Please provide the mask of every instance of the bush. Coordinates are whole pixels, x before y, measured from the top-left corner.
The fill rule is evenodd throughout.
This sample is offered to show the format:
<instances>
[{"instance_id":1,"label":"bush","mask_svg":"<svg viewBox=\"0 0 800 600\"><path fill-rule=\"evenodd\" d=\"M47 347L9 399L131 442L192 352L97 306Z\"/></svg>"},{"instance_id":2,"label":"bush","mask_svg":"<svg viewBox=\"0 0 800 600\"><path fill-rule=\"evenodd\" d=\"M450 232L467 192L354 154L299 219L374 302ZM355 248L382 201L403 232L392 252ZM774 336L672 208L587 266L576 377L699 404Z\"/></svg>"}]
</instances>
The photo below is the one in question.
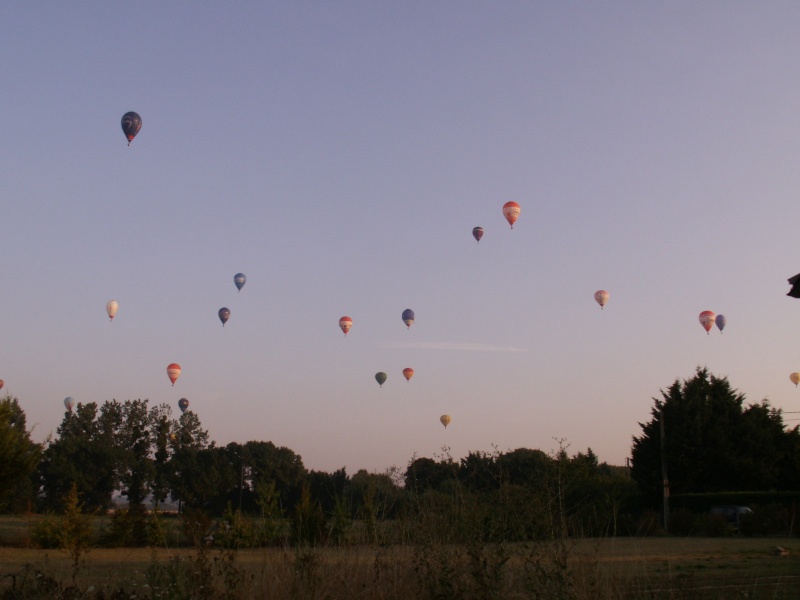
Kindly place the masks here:
<instances>
[{"instance_id":1,"label":"bush","mask_svg":"<svg viewBox=\"0 0 800 600\"><path fill-rule=\"evenodd\" d=\"M59 547L60 539L60 518L49 513L34 521L30 529L30 535L33 542L36 546L45 549L54 549Z\"/></svg>"}]
</instances>

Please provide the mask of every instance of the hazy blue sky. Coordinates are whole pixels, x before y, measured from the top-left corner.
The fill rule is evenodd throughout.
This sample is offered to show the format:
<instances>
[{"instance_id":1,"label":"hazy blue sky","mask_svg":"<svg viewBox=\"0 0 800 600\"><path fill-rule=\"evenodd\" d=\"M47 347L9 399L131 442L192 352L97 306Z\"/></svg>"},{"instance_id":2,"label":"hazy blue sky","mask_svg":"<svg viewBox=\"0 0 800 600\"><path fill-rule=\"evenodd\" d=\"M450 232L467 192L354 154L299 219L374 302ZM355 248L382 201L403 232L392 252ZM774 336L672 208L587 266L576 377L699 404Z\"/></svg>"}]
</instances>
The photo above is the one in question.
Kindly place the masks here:
<instances>
[{"instance_id":1,"label":"hazy blue sky","mask_svg":"<svg viewBox=\"0 0 800 600\"><path fill-rule=\"evenodd\" d=\"M800 411L800 393L787 376L800 368L800 301L787 298L787 278L800 271L800 153L800 2L486 2L406 1L3 3L0 7L0 69L4 121L0 144L0 230L2 234L0 374L41 440L61 423L65 395L82 402L144 398L173 406L185 396L217 443L267 439L296 451L309 469L383 470L421 456L530 447L550 452L564 438L571 454L591 447L603 461L621 465L660 391L705 365L755 402L765 399L785 411ZM128 148L119 120L130 109L142 115L143 130ZM727 315L727 329L706 335L697 319L703 309ZM523 211L513 231L501 216L503 203L518 201ZM172 388L165 367L175 361L184 369ZM602 287L612 295L602 312L592 297ZM355 322L346 339L337 326L343 314ZM119 314L110 325L104 304L119 301ZM400 320L405 307L418 317L409 331ZM232 277L241 270L249 280L238 294ZM216 312L225 305L233 315L223 329ZM470 235L477 224L486 230L480 245ZM382 389L373 379L377 370L389 374ZM454 418L446 431L438 421L443 412ZM401 376L404 366L417 371L410 383Z\"/></svg>"}]
</instances>

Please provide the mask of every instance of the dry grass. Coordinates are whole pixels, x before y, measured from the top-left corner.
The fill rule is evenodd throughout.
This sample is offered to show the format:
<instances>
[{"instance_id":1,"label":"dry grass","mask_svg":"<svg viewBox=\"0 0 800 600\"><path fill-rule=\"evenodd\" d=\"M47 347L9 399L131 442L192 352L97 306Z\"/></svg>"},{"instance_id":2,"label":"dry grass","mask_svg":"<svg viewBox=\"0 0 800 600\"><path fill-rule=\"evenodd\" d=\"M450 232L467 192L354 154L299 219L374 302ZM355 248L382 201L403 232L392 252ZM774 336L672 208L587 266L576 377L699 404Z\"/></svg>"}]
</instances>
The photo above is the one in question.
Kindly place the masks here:
<instances>
[{"instance_id":1,"label":"dry grass","mask_svg":"<svg viewBox=\"0 0 800 600\"><path fill-rule=\"evenodd\" d=\"M496 546L362 547L310 549L250 549L234 553L211 550L204 554L190 549L91 549L79 573L78 586L82 589L105 590L106 597L115 590L124 589L128 597L192 598L198 596L198 579L206 569L202 598L303 598L332 600L362 598L402 599L449 598L573 598L577 599L630 598L800 598L800 540L783 538L608 538L599 540L571 540L564 544ZM0 576L24 574L27 564L68 586L72 566L66 554L58 551L0 547ZM0 590L11 587L12 580L4 576ZM788 555L776 556L777 545L788 551ZM61 597L28 595L21 598Z\"/></svg>"}]
</instances>

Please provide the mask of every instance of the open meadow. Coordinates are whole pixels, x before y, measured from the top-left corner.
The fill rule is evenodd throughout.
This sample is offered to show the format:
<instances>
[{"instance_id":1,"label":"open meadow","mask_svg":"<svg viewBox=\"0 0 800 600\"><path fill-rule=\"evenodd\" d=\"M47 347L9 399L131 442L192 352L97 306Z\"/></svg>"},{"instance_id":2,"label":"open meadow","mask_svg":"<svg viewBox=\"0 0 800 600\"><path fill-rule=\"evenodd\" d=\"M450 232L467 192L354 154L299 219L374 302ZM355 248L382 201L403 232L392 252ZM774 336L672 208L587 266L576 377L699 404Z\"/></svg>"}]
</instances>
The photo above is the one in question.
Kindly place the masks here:
<instances>
[{"instance_id":1,"label":"open meadow","mask_svg":"<svg viewBox=\"0 0 800 600\"><path fill-rule=\"evenodd\" d=\"M76 567L64 551L7 547L0 548L1 598L252 598L275 599L292 598L327 599L380 598L384 599L431 598L569 598L584 599L623 598L800 598L800 541L796 538L698 538L652 537L561 540L538 543L501 544L271 548L237 550L208 548L91 548Z\"/></svg>"}]
</instances>

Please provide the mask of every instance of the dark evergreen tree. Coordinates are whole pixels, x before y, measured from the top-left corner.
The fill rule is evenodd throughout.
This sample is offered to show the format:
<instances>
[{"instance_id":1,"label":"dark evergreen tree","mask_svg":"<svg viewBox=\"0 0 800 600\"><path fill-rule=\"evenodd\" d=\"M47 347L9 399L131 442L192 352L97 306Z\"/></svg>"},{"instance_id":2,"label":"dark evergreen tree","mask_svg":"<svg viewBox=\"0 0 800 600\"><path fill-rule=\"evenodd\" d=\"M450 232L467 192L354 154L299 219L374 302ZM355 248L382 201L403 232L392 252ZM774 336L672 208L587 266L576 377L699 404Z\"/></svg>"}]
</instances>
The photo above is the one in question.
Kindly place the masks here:
<instances>
[{"instance_id":1,"label":"dark evergreen tree","mask_svg":"<svg viewBox=\"0 0 800 600\"><path fill-rule=\"evenodd\" d=\"M633 438L631 474L649 503L654 506L658 505L662 494L662 457L665 465L671 494L734 491L754 491L792 489L797 485L800 438L797 428L787 431L783 423L781 412L770 407L767 401L744 407L745 396L732 388L727 379L713 376L704 368L698 368L693 378L681 382L677 380L663 393L661 399L653 399L652 420L640 425L643 435ZM662 456L662 423L664 434Z\"/></svg>"}]
</instances>

